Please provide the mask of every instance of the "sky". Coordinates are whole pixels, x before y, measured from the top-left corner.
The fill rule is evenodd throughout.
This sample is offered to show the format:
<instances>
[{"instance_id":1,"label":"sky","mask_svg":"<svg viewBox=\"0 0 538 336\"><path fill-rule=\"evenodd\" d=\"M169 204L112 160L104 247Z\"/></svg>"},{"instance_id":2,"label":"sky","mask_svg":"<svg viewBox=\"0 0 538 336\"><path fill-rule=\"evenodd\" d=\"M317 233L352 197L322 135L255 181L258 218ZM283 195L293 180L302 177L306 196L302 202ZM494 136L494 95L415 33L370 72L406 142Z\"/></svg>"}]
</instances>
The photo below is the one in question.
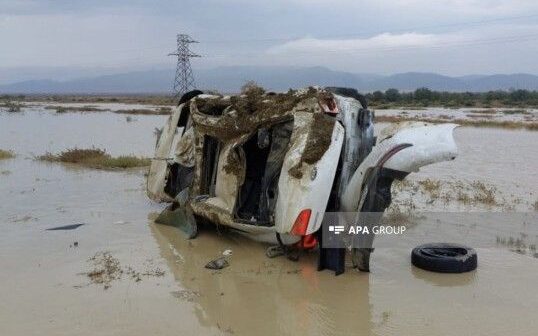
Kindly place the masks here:
<instances>
[{"instance_id":1,"label":"sky","mask_svg":"<svg viewBox=\"0 0 538 336\"><path fill-rule=\"evenodd\" d=\"M200 43L190 45L193 51L203 56L192 61L194 69L233 65L324 66L334 70L362 73L389 74L414 71L439 73L452 76L501 73L538 73L538 1L534 0L314 0L155 0L151 1L133 0L0 0L0 80L41 76L64 77L175 67L175 58L166 55L175 50L175 33L188 33Z\"/></svg>"}]
</instances>

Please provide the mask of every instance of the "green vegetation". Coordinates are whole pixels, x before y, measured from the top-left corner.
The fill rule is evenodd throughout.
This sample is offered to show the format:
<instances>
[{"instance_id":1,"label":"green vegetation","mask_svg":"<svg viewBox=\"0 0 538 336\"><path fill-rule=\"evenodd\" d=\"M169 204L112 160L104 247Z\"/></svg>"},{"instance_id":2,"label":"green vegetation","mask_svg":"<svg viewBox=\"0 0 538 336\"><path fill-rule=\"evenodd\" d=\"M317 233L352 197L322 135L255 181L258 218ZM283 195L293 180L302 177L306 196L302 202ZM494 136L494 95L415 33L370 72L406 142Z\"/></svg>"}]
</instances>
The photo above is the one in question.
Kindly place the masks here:
<instances>
[{"instance_id":1,"label":"green vegetation","mask_svg":"<svg viewBox=\"0 0 538 336\"><path fill-rule=\"evenodd\" d=\"M0 107L2 107L6 109L7 111L12 113L15 112L19 112L21 111L21 107L25 106L24 105L17 102L9 101L5 101L0 103Z\"/></svg>"},{"instance_id":2,"label":"green vegetation","mask_svg":"<svg viewBox=\"0 0 538 336\"><path fill-rule=\"evenodd\" d=\"M22 107L25 106L20 102L25 99L25 95L15 95L17 96L9 95L1 95L0 98L0 107L4 108L9 112L20 112Z\"/></svg>"},{"instance_id":3,"label":"green vegetation","mask_svg":"<svg viewBox=\"0 0 538 336\"><path fill-rule=\"evenodd\" d=\"M420 109L426 107L442 107L449 108L472 107L490 108L515 107L521 108L532 107L538 107L538 91L520 90L479 92L454 92L434 91L427 88L420 88L410 92L402 92L396 89L389 89L385 91L377 91L365 94L367 100L372 107L377 109L390 108ZM89 104L100 103L113 103L136 104L167 106L173 106L178 102L175 98L168 95L122 95L118 96L108 95L44 95L14 96L6 95L0 96L0 101L37 101L61 103L85 103ZM248 82L242 87L243 91L257 85L253 82Z\"/></svg>"},{"instance_id":4,"label":"green vegetation","mask_svg":"<svg viewBox=\"0 0 538 336\"><path fill-rule=\"evenodd\" d=\"M81 165L87 167L99 169L123 169L149 166L150 162L150 159L133 156L125 156L113 157L104 150L95 148L89 149L84 149L72 148L57 154L47 153L36 158L39 160L51 162L57 162L75 164Z\"/></svg>"},{"instance_id":5,"label":"green vegetation","mask_svg":"<svg viewBox=\"0 0 538 336\"><path fill-rule=\"evenodd\" d=\"M401 107L429 107L434 106L450 108L451 107L483 107L487 108L492 107L538 107L538 91L519 90L507 91L491 91L482 93L464 92L443 92L435 91L425 88L420 88L411 92L401 92L395 89L389 89L384 92L378 91L366 94L366 99L373 108L382 109Z\"/></svg>"},{"instance_id":6,"label":"green vegetation","mask_svg":"<svg viewBox=\"0 0 538 336\"><path fill-rule=\"evenodd\" d=\"M15 157L16 156L14 152L10 150L4 150L0 149L0 160L6 159L10 159Z\"/></svg>"},{"instance_id":7,"label":"green vegetation","mask_svg":"<svg viewBox=\"0 0 538 336\"><path fill-rule=\"evenodd\" d=\"M170 107L161 107L157 110L143 108L141 109L137 109L119 110L113 112L115 113L121 114L142 115L168 115L172 112Z\"/></svg>"},{"instance_id":8,"label":"green vegetation","mask_svg":"<svg viewBox=\"0 0 538 336\"><path fill-rule=\"evenodd\" d=\"M76 112L97 112L110 111L107 109L102 109L92 106L88 106L90 105L80 107L76 106L68 106L52 105L48 105L50 106L45 106L44 109L52 110L56 110L57 113Z\"/></svg>"},{"instance_id":9,"label":"green vegetation","mask_svg":"<svg viewBox=\"0 0 538 336\"><path fill-rule=\"evenodd\" d=\"M49 105L44 107L45 109L50 110L54 110L58 113L77 112L106 112L111 110L109 109L104 109L89 105L81 106L55 105ZM169 115L171 112L171 107L162 106L157 109L141 108L129 109L113 111L115 113L121 114L142 115Z\"/></svg>"},{"instance_id":10,"label":"green vegetation","mask_svg":"<svg viewBox=\"0 0 538 336\"><path fill-rule=\"evenodd\" d=\"M91 94L73 95L65 94L67 95L58 95L34 94L33 95L23 96L18 96L4 95L0 96L0 100L36 101L59 103L84 103L88 104L101 103L113 103L136 104L171 106L175 105L177 101L174 97L167 95L146 95L142 94L138 95L120 95L116 96L110 95L95 95Z\"/></svg>"}]
</instances>

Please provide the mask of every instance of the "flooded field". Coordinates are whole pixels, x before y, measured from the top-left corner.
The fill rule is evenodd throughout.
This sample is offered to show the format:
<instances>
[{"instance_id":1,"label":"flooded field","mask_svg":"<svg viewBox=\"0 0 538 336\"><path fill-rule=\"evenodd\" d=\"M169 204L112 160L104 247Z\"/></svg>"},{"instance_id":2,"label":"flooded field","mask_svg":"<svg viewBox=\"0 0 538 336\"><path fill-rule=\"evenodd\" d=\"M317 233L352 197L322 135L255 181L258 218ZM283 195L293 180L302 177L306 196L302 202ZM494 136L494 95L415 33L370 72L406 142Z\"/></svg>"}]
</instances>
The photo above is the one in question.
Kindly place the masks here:
<instances>
[{"instance_id":1,"label":"flooded field","mask_svg":"<svg viewBox=\"0 0 538 336\"><path fill-rule=\"evenodd\" d=\"M538 110L533 108L447 108L436 107L432 108L425 108L405 109L407 108L377 110L375 115L384 116L398 116L406 118L417 117L438 120L462 120L478 122L484 121L505 122L516 122L525 124L529 124L538 121Z\"/></svg>"},{"instance_id":2,"label":"flooded field","mask_svg":"<svg viewBox=\"0 0 538 336\"><path fill-rule=\"evenodd\" d=\"M533 335L538 330L536 283L538 276L538 259L531 247L538 237L522 237L521 228L508 222L497 223L488 230L492 237L524 239L528 248L523 253L500 241L478 247L479 265L477 270L466 274L436 274L411 267L409 248L378 248L373 254L370 273L360 273L352 269L337 278L330 272L316 272L316 253L305 254L297 263L283 258L267 259L264 246L234 234L220 234L215 230L203 230L197 239L189 241L175 228L156 224L152 221L165 206L151 202L145 195L145 171L141 169L122 171L102 171L34 160L34 156L75 147L105 149L113 155L152 156L155 143L154 128L163 126L166 116L138 115L132 117L107 111L92 113L58 113L35 105L18 113L0 112L0 149L14 151L16 158L0 160L0 298L0 335L407 335L467 335L470 330L479 335ZM454 161L430 166L395 187L395 199L390 211L473 211L533 213L538 210L537 131L462 127L454 131L461 155ZM206 270L203 266L229 248L233 251L229 267L219 271ZM73 224L85 224L73 230L50 231L46 229ZM447 234L461 229L455 225L443 227ZM531 222L526 232L535 232L537 223Z\"/></svg>"}]
</instances>

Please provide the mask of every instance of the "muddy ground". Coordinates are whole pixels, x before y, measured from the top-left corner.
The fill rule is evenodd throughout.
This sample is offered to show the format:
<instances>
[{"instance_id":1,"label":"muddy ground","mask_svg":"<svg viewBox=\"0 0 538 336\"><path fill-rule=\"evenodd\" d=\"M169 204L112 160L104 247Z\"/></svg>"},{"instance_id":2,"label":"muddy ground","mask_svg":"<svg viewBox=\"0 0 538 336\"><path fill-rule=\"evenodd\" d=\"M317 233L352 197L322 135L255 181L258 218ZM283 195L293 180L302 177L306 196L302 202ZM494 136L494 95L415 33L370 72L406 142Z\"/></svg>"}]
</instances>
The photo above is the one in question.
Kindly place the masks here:
<instances>
[{"instance_id":1,"label":"muddy ground","mask_svg":"<svg viewBox=\"0 0 538 336\"><path fill-rule=\"evenodd\" d=\"M110 112L90 113L59 113L36 106L17 114L0 112L0 148L15 151L17 157L0 161L0 299L0 335L253 335L351 335L465 335L470 333L493 335L533 335L537 329L535 283L538 276L538 262L530 247L537 238L528 235L538 224L530 221L525 229L509 220L487 226L488 241L478 246L479 266L478 271L459 275L434 274L411 267L408 247L379 247L373 254L370 275L350 270L336 278L329 272L316 272L316 253L306 254L297 264L283 258L266 259L264 246L233 234L222 235L213 230L204 230L197 239L188 242L175 228L156 224L152 221L164 206L149 201L145 195L145 170L113 172L35 161L32 156L72 148L104 148L113 155L151 156L155 142L153 129L163 125L166 117L139 115L129 122L124 116ZM464 211L509 213L534 213L538 194L537 155L538 131L462 127L455 134L461 155L454 161L431 166L395 187L396 195L391 211ZM230 266L220 271L206 270L204 264L231 248ZM447 237L462 230L456 225L437 226ZM78 223L84 225L72 230L46 231L51 228ZM510 245L510 238L525 240L525 252Z\"/></svg>"}]
</instances>

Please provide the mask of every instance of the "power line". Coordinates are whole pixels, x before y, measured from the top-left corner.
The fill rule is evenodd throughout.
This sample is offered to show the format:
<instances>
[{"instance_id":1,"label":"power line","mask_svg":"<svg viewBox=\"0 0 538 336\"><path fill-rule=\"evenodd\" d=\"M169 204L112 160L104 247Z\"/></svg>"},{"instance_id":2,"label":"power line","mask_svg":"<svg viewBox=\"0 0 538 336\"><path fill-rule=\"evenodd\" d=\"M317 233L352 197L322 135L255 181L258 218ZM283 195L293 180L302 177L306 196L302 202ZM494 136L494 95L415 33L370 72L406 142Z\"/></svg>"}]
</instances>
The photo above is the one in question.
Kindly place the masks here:
<instances>
[{"instance_id":1,"label":"power line","mask_svg":"<svg viewBox=\"0 0 538 336\"><path fill-rule=\"evenodd\" d=\"M506 17L484 20L434 25L418 26L412 27L392 29L365 30L360 33L334 34L317 35L316 38L330 39L339 38L359 37L363 37L367 34L376 34L415 31L426 29L446 28L462 26L482 25L483 24L515 20L537 18L538 14L533 14L529 15ZM294 35L296 36L285 36L264 38L242 39L234 39L202 40L202 42L215 44L222 43L242 43L265 42L282 42L295 40L304 38L304 36Z\"/></svg>"},{"instance_id":2,"label":"power line","mask_svg":"<svg viewBox=\"0 0 538 336\"><path fill-rule=\"evenodd\" d=\"M530 15L506 17L477 21L472 21L439 25L421 26L389 30L363 31L362 34L355 33L335 35L317 35L317 39L326 38L357 37L361 35L368 34L391 33L424 29L443 28L461 26L476 25L513 20L536 18L538 14L528 14ZM289 37L258 38L254 39L230 39L208 40L203 40L204 43L218 44L219 43L235 43L270 42L289 41L297 39L304 38L304 36ZM113 49L107 49L106 55L125 53L141 52L152 50L164 49L165 45L155 45L139 48ZM92 61L78 64L73 64L69 66L92 66L96 65L111 66L123 65L124 62L134 60L144 60L146 56L142 54L134 58L125 59L109 64L104 64L101 62ZM368 48L367 52L379 51L406 50L422 48L427 47L415 46L409 47L388 47L383 49L375 48ZM244 53L240 54L236 54L220 55L216 54L210 55L204 55L204 57L213 58L219 58L239 56L256 56L260 53ZM504 41L494 42L490 43L505 43L522 42L534 39L530 38L528 39L515 39ZM443 48L453 46L468 46L468 44L444 44L440 46L432 46L432 48ZM79 53L75 52L69 56L85 56L89 53ZM346 50L338 49L340 50L328 51L329 52L349 52ZM479 39L477 43L482 43ZM364 48L360 50L354 50L360 52ZM5 53L9 53L8 49Z\"/></svg>"},{"instance_id":3,"label":"power line","mask_svg":"<svg viewBox=\"0 0 538 336\"><path fill-rule=\"evenodd\" d=\"M538 34L519 35L500 37L485 39L470 39L449 43L443 42L435 44L426 45L383 47L360 47L323 49L318 49L315 53L311 50L292 50L288 53L282 55L286 57L295 54L304 54L310 57L326 53L343 53L364 54L394 51L417 50L417 49L430 50L441 49L453 47L460 47L484 45L503 43L525 42L538 39ZM241 53L239 54L234 54L208 55L203 57L212 58L216 58L237 57L242 56L246 57L258 55L261 53ZM272 57L277 57L281 55L275 53L269 55Z\"/></svg>"}]
</instances>

